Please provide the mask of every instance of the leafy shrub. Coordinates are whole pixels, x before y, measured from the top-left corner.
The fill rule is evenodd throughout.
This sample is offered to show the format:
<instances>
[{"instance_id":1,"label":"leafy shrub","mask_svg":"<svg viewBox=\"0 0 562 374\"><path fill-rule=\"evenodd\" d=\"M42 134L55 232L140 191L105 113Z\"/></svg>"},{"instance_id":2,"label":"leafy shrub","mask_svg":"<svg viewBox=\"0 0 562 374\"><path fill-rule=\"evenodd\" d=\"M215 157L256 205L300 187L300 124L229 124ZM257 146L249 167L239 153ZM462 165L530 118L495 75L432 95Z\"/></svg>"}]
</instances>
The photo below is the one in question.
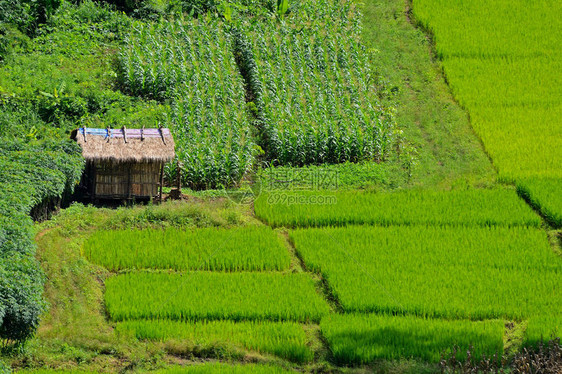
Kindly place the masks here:
<instances>
[{"instance_id":1,"label":"leafy shrub","mask_svg":"<svg viewBox=\"0 0 562 374\"><path fill-rule=\"evenodd\" d=\"M30 144L25 141L10 139L1 139L0 146L0 217L0 305L0 338L12 342L19 342L33 335L39 323L39 318L46 306L42 298L43 284L43 274L34 257L35 247L33 240L32 220L29 215L33 207L53 199L60 199L65 192L71 192L81 174L83 163L75 145L68 140L64 144L53 140L42 143Z\"/></svg>"},{"instance_id":2,"label":"leafy shrub","mask_svg":"<svg viewBox=\"0 0 562 374\"><path fill-rule=\"evenodd\" d=\"M31 256L13 252L6 255L1 256L0 267L0 296L5 299L1 301L5 306L4 314L1 320L0 331L0 337L7 340L18 341L24 340L33 334L38 326L41 313L45 310L46 305L42 297L43 287L43 274L36 260Z\"/></svg>"}]
</instances>

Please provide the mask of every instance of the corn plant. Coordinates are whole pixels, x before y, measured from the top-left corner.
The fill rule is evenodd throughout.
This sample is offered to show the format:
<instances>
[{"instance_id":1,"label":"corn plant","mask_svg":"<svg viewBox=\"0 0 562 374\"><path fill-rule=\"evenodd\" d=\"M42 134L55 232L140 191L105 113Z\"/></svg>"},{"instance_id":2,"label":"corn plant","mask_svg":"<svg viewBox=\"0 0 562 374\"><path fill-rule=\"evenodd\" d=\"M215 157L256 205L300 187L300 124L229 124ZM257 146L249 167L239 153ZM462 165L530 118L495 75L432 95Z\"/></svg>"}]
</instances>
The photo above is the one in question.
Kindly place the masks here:
<instances>
[{"instance_id":1,"label":"corn plant","mask_svg":"<svg viewBox=\"0 0 562 374\"><path fill-rule=\"evenodd\" d=\"M218 20L204 18L197 20L180 19L155 23L136 23L119 56L119 80L124 90L132 94L171 103L165 117L165 125L171 128L176 141L176 151L181 169L183 184L198 189L236 184L251 168L254 158L254 147L249 124L245 113L244 86L232 53L230 34ZM167 168L167 178L175 181L176 166Z\"/></svg>"},{"instance_id":2,"label":"corn plant","mask_svg":"<svg viewBox=\"0 0 562 374\"><path fill-rule=\"evenodd\" d=\"M249 86L254 95L258 111L261 145L269 159L284 165L298 165L384 159L390 150L393 130L393 112L378 100L371 73L372 57L359 41L358 31L344 22L326 22L299 27L283 22L264 22L242 25L243 34L238 35L236 43L242 60L252 59L250 63L243 63L243 69L249 77Z\"/></svg>"}]
</instances>

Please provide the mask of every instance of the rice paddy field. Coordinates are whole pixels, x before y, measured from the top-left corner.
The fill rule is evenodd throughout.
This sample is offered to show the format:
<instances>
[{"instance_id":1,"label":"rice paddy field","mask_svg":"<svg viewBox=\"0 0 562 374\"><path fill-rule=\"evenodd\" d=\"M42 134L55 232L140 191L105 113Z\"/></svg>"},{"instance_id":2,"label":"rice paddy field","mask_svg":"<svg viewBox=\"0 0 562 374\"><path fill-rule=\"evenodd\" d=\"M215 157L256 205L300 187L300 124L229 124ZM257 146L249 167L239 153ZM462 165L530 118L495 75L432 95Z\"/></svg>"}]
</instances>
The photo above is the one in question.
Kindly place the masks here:
<instances>
[{"instance_id":1,"label":"rice paddy field","mask_svg":"<svg viewBox=\"0 0 562 374\"><path fill-rule=\"evenodd\" d=\"M290 235L306 266L312 270L321 273L346 312L380 312L403 313L433 317L481 319L522 319L543 314L556 314L562 304L559 287L559 280L562 261L551 249L544 232L535 229L477 228L435 228L423 227L393 227L387 228L365 227L329 228L292 231Z\"/></svg>"},{"instance_id":2,"label":"rice paddy field","mask_svg":"<svg viewBox=\"0 0 562 374\"><path fill-rule=\"evenodd\" d=\"M355 215L338 222L336 209L325 213L308 206L308 221L302 204L286 216L270 213L270 217L280 217L277 232L266 226L248 226L239 228L98 230L85 241L82 252L91 260L115 272L105 282L104 303L117 335L125 339L168 344L184 344L269 355L300 365L313 362L318 354L311 331L319 331L329 349L331 362L336 365L371 365L377 361L408 359L437 364L444 355L453 355L459 360L475 359L503 354L507 325L515 321L523 326L522 345L535 348L541 341L559 335L558 311L562 305L560 282L562 259L554 252L538 215L511 189L448 192L402 192L393 194L349 192L335 192L341 208L353 203L349 211ZM254 206L257 214L277 208L261 195ZM279 239L285 229L289 241Z\"/></svg>"},{"instance_id":3,"label":"rice paddy field","mask_svg":"<svg viewBox=\"0 0 562 374\"><path fill-rule=\"evenodd\" d=\"M261 320L311 322L318 322L322 316L329 312L329 305L316 293L314 281L305 274L251 273L244 272L231 274L200 272L191 272L179 274L153 273L140 272L119 275L108 279L106 283L105 304L110 317L116 321L145 318L149 319L164 318L175 320L202 319Z\"/></svg>"},{"instance_id":4,"label":"rice paddy field","mask_svg":"<svg viewBox=\"0 0 562 374\"><path fill-rule=\"evenodd\" d=\"M488 226L498 225L509 226L540 226L541 220L525 202L521 200L513 190L506 189L463 190L447 192L417 191L386 193L373 193L358 191L312 191L308 192L272 191L261 194L255 201L255 209L257 216L272 226L298 227L333 226L356 224L396 225L421 224L431 225Z\"/></svg>"},{"instance_id":5,"label":"rice paddy field","mask_svg":"<svg viewBox=\"0 0 562 374\"><path fill-rule=\"evenodd\" d=\"M439 0L414 0L413 5L414 16L434 35L436 51L443 61L443 68L456 99L467 109L471 117L473 126L498 169L500 179L525 184L531 200L543 210L559 215L561 207L559 203L559 181L562 177L562 121L560 115L562 100L560 65L560 37L562 30L562 22L559 15L562 11L560 2L553 0L541 0L532 2L500 0L467 2ZM538 184L536 188L531 187L534 183ZM554 193L544 193L545 189ZM552 221L559 226L560 222Z\"/></svg>"},{"instance_id":6,"label":"rice paddy field","mask_svg":"<svg viewBox=\"0 0 562 374\"><path fill-rule=\"evenodd\" d=\"M362 9L392 0L361 4L353 0L307 0L301 1L243 0L232 2L188 1L121 4L116 9L85 0L78 5L66 1L34 36L4 26L5 0L0 0L0 129L5 129L4 104L22 101L23 83L14 94L3 63L4 54L40 51L55 22L80 28L81 35L105 30L100 55L111 55L100 75L107 86L93 95L87 88L97 83L73 79L67 95L64 82L48 93L34 86L27 107L39 116L18 114L18 132L32 144L44 140L33 124L43 121L55 128L80 125L134 115L170 128L176 141L176 159L165 168L165 182L171 187L177 177L185 192L179 201L168 201L159 206L93 207L74 203L32 231L30 214L40 213L61 201L76 177L67 180L33 164L20 174L17 158L0 157L11 170L1 180L17 177L21 190L35 168L45 174L36 196L20 197L10 182L2 187L11 197L0 201L0 210L25 202L26 210L16 217L0 217L0 271L0 291L9 290L9 308L0 303L0 373L4 374L4 361L32 373L77 372L224 373L379 372L406 373L451 372L444 357L450 355L466 366L500 355L507 373L514 354L539 348L546 340L562 338L562 52L562 2L551 0L412 0L411 14L402 0L387 15L393 39L398 18L419 35L414 44L427 48L427 58L442 80L447 109L456 105L479 155L486 161L493 179L475 183L468 175L428 186L410 176L418 165L416 141L405 136L397 119L403 87L419 92L419 82L391 82L383 75L384 45L367 44L362 30L381 26L376 21L363 22ZM263 188L257 181L263 171L325 170L345 163L346 177L356 182L371 178L360 172L369 168L407 175L408 182L368 183L357 189L284 188L295 180L275 180L281 188ZM431 154L438 155L441 142L422 121L427 111L411 115ZM251 186L253 201L237 201L228 189ZM27 334L29 346L6 334L10 328ZM425 67L418 69L423 85L435 80ZM9 262L25 246L30 259ZM399 54L414 53L401 41L395 41ZM82 71L63 59L52 66ZM450 140L462 135L445 121ZM38 295L43 281L50 310ZM462 149L450 157L464 158L468 154ZM134 119L130 127L144 127L144 122ZM19 316L34 315L27 326ZM35 266L35 258L43 265L45 276ZM26 222L24 233L17 230L19 221ZM18 36L12 44L5 42L12 33ZM120 107L127 100L138 106ZM63 55L77 53L68 46Z\"/></svg>"},{"instance_id":7,"label":"rice paddy field","mask_svg":"<svg viewBox=\"0 0 562 374\"><path fill-rule=\"evenodd\" d=\"M173 339L203 346L216 344L229 346L240 347L262 353L269 353L297 363L304 363L312 361L314 357L314 353L308 345L308 338L302 325L294 322L285 322L277 323L265 321L250 321L234 322L229 320L203 321L142 320L128 320L117 325L116 329L118 334L132 334L135 338L140 339L163 341Z\"/></svg>"},{"instance_id":8,"label":"rice paddy field","mask_svg":"<svg viewBox=\"0 0 562 374\"><path fill-rule=\"evenodd\" d=\"M112 270L136 269L242 271L287 270L290 264L290 257L276 233L270 227L248 227L244 228L224 229L213 228L189 230L170 229L101 231L84 243L83 251L88 260Z\"/></svg>"},{"instance_id":9,"label":"rice paddy field","mask_svg":"<svg viewBox=\"0 0 562 374\"><path fill-rule=\"evenodd\" d=\"M349 314L347 315L333 315L322 320L321 327L323 333L330 344L335 360L344 364L354 363L359 364L369 363L376 359L397 359L411 357L420 357L431 362L438 362L442 356L454 347L458 347L458 359L466 359L466 351L472 346L472 354L478 358L495 353L500 355L503 351L503 343L504 323L500 320L493 320L478 322L463 320L434 320L408 316L400 316L368 314Z\"/></svg>"},{"instance_id":10,"label":"rice paddy field","mask_svg":"<svg viewBox=\"0 0 562 374\"><path fill-rule=\"evenodd\" d=\"M536 347L539 343L543 343L554 337L560 337L562 334L562 323L560 315L550 315L546 316L531 318L528 322L524 344L525 346Z\"/></svg>"}]
</instances>

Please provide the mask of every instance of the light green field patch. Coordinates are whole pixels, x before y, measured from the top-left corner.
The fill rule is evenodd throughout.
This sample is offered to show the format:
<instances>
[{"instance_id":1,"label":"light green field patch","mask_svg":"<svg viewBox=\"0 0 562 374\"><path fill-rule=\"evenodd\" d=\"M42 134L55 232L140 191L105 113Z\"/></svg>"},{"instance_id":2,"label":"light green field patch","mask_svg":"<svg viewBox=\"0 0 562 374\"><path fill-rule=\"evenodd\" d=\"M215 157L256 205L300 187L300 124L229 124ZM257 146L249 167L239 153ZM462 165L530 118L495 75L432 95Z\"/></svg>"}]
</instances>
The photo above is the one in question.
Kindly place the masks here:
<instances>
[{"instance_id":1,"label":"light green field patch","mask_svg":"<svg viewBox=\"0 0 562 374\"><path fill-rule=\"evenodd\" d=\"M105 297L106 307L112 319L116 321L135 319L154 318L178 320L208 319L257 320L316 322L329 311L328 305L316 291L314 282L308 274L252 273L222 273L194 272L182 274L152 273L141 272L124 274L107 279Z\"/></svg>"},{"instance_id":2,"label":"light green field patch","mask_svg":"<svg viewBox=\"0 0 562 374\"><path fill-rule=\"evenodd\" d=\"M118 333L133 334L137 339L159 340L163 341L171 339L186 340L193 344L202 345L221 344L229 346L240 347L262 353L269 353L298 363L310 362L314 357L314 353L307 345L307 337L302 325L290 322L262 322L258 321L236 322L223 320L211 321L189 321L181 322L166 320L133 320L119 323L116 328Z\"/></svg>"},{"instance_id":3,"label":"light green field patch","mask_svg":"<svg viewBox=\"0 0 562 374\"><path fill-rule=\"evenodd\" d=\"M557 313L562 307L560 276L562 269L562 260L552 252L546 235L543 231L531 228L424 227L384 227L352 226L344 228L305 229L291 231L290 236L308 268L321 274L344 309L351 312L403 312L426 316L479 319L498 318L524 318L545 313Z\"/></svg>"},{"instance_id":4,"label":"light green field patch","mask_svg":"<svg viewBox=\"0 0 562 374\"><path fill-rule=\"evenodd\" d=\"M112 270L135 269L211 270L220 271L255 271L288 269L290 265L290 256L283 243L272 229L264 226L226 229L211 228L187 230L172 228L161 230L134 230L98 231L88 239L84 245L84 253L89 260Z\"/></svg>"},{"instance_id":5,"label":"light green field patch","mask_svg":"<svg viewBox=\"0 0 562 374\"><path fill-rule=\"evenodd\" d=\"M276 226L300 227L329 226L355 224L398 225L412 225L416 224L429 225L490 226L494 225L509 226L540 226L540 219L524 201L518 197L514 190L502 189L488 190L463 190L447 192L427 191L413 191L390 193L374 193L355 191L310 191L306 192L274 191L261 194L255 203L256 215L271 225Z\"/></svg>"},{"instance_id":6,"label":"light green field patch","mask_svg":"<svg viewBox=\"0 0 562 374\"><path fill-rule=\"evenodd\" d=\"M466 352L470 348L472 356L478 359L484 355L490 357L496 353L500 355L503 353L503 338L504 322L500 320L482 321L425 319L411 316L400 316L365 314L353 314L349 315L331 315L323 319L321 323L321 329L329 344L335 360L340 364L346 365L353 364L368 364L377 359L391 359L418 358L438 363L444 353L449 353L454 346L458 346L457 359L466 360Z\"/></svg>"}]
</instances>

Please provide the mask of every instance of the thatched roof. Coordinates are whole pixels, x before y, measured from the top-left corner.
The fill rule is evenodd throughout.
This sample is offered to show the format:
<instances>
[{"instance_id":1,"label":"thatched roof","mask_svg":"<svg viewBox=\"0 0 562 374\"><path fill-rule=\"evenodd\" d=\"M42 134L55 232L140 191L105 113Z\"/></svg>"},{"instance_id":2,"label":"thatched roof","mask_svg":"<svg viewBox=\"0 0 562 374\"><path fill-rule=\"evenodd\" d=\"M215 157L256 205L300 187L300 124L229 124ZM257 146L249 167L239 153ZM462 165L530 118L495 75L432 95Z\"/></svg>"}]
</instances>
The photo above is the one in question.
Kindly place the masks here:
<instances>
[{"instance_id":1,"label":"thatched roof","mask_svg":"<svg viewBox=\"0 0 562 374\"><path fill-rule=\"evenodd\" d=\"M165 162L171 161L175 155L174 149L175 145L169 129L165 128L157 129L110 129L80 128L72 132L71 138L76 140L81 147L83 156L88 161L140 162L158 161Z\"/></svg>"}]
</instances>

